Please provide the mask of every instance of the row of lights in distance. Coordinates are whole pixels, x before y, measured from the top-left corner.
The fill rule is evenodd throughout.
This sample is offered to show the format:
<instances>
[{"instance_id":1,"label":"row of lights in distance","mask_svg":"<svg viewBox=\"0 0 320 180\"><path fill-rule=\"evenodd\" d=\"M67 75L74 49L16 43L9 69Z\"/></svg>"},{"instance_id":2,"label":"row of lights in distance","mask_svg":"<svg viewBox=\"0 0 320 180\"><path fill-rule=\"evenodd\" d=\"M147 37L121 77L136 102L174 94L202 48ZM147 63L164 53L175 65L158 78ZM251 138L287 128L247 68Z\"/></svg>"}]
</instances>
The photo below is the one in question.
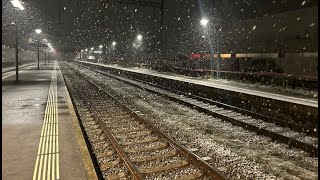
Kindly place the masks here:
<instances>
[{"instance_id":1,"label":"row of lights in distance","mask_svg":"<svg viewBox=\"0 0 320 180\"><path fill-rule=\"evenodd\" d=\"M20 9L20 10L24 10L25 9L19 0L12 0L10 1L14 7ZM38 34L39 34L43 31L41 29L37 29L34 31ZM49 48L53 51L54 51L54 50L50 43L47 44ZM14 22L10 23L13 24L14 24Z\"/></svg>"},{"instance_id":2,"label":"row of lights in distance","mask_svg":"<svg viewBox=\"0 0 320 180\"><path fill-rule=\"evenodd\" d=\"M34 31L38 34L39 34L43 31L41 29L37 29ZM54 50L50 43L47 43L48 46L53 52ZM45 38L44 41L46 41Z\"/></svg>"},{"instance_id":3,"label":"row of lights in distance","mask_svg":"<svg viewBox=\"0 0 320 180\"><path fill-rule=\"evenodd\" d=\"M142 40L142 35L138 34L140 35L137 35L137 40L140 41ZM112 46L115 46L116 44L116 43L114 40L112 43ZM87 51L86 52L89 50L86 48L85 50L81 50L81 52ZM102 49L103 47L103 45L100 45L99 48ZM91 50L94 50L94 47L91 47ZM107 46L106 45L106 47L107 47Z\"/></svg>"}]
</instances>

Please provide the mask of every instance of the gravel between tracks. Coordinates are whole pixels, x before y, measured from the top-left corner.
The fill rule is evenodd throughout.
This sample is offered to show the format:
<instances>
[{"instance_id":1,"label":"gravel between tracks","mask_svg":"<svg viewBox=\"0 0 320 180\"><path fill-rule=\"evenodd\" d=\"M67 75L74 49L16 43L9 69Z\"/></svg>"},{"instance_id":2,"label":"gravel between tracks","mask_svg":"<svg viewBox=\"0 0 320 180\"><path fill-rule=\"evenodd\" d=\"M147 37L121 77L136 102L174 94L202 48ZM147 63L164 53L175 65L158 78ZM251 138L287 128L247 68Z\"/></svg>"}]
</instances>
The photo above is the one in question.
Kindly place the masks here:
<instances>
[{"instance_id":1,"label":"gravel between tracks","mask_svg":"<svg viewBox=\"0 0 320 180\"><path fill-rule=\"evenodd\" d=\"M234 126L228 123L204 114L192 109L153 94L109 78L94 72L80 68L76 68L80 71L104 84L105 86L114 90L125 103L135 109L139 110L141 114L152 122L153 124L172 138L183 144L188 148L197 148L196 154L200 156L210 156L212 159L208 161L211 165L218 167L229 179L318 179L318 159L309 157L305 152L295 149L290 149L284 144L280 144L273 142L268 138L263 136L259 136L252 132L247 131L240 127Z\"/></svg>"}]
</instances>

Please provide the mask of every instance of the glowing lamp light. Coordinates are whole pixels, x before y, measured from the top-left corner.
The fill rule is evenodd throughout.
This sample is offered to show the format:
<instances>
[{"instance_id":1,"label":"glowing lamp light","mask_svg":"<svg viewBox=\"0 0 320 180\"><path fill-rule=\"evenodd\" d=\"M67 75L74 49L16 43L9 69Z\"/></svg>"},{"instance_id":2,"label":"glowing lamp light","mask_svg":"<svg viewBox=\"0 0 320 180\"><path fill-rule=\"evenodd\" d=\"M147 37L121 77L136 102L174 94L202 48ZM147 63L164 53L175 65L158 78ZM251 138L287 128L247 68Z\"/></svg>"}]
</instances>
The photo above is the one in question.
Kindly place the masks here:
<instances>
[{"instance_id":1,"label":"glowing lamp light","mask_svg":"<svg viewBox=\"0 0 320 180\"><path fill-rule=\"evenodd\" d=\"M24 8L19 0L11 0L12 5L15 7L21 9L19 10L24 10Z\"/></svg>"},{"instance_id":2,"label":"glowing lamp light","mask_svg":"<svg viewBox=\"0 0 320 180\"><path fill-rule=\"evenodd\" d=\"M142 40L142 35L139 34L137 37L137 38L139 41Z\"/></svg>"},{"instance_id":3,"label":"glowing lamp light","mask_svg":"<svg viewBox=\"0 0 320 180\"><path fill-rule=\"evenodd\" d=\"M43 31L41 29L37 29L34 31L38 34L39 34Z\"/></svg>"},{"instance_id":4,"label":"glowing lamp light","mask_svg":"<svg viewBox=\"0 0 320 180\"><path fill-rule=\"evenodd\" d=\"M201 18L200 24L203 26L207 26L207 25L209 21L208 19L204 18L202 20Z\"/></svg>"}]
</instances>

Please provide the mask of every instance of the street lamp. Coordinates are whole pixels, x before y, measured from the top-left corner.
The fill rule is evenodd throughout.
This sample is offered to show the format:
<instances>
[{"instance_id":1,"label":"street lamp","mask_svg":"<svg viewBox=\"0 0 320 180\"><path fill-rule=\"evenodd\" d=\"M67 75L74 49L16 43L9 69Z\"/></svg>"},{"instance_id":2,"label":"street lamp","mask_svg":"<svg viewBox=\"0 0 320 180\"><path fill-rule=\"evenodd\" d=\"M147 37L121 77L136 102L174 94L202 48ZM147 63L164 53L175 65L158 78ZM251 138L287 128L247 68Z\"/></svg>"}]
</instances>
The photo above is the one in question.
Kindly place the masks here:
<instances>
[{"instance_id":1,"label":"street lamp","mask_svg":"<svg viewBox=\"0 0 320 180\"><path fill-rule=\"evenodd\" d=\"M24 8L19 0L11 0L12 5L15 7L21 9L19 10L24 10Z\"/></svg>"},{"instance_id":2,"label":"street lamp","mask_svg":"<svg viewBox=\"0 0 320 180\"><path fill-rule=\"evenodd\" d=\"M18 35L18 26L14 24L16 23L13 22L10 24L15 25L15 32L16 30L15 35L16 33L15 42L15 47L16 45L15 49L16 49L15 51L16 59L15 63L16 67L16 82L18 82L18 72L19 66L18 68L19 64L18 66L19 51L18 46L19 48ZM19 0L11 0L12 5L16 8L21 9L19 10L24 10L24 8Z\"/></svg>"},{"instance_id":3,"label":"street lamp","mask_svg":"<svg viewBox=\"0 0 320 180\"><path fill-rule=\"evenodd\" d=\"M38 61L38 65L37 69L39 70L40 69L39 66L40 62L39 53L39 49L40 43L38 40L37 54ZM39 34L43 31L41 29L37 29L34 31L38 34Z\"/></svg>"},{"instance_id":4,"label":"street lamp","mask_svg":"<svg viewBox=\"0 0 320 180\"><path fill-rule=\"evenodd\" d=\"M103 50L102 52L103 45L99 45L99 51L100 49L99 56L100 56L98 60L98 62L103 59L102 58Z\"/></svg>"},{"instance_id":5,"label":"street lamp","mask_svg":"<svg viewBox=\"0 0 320 180\"><path fill-rule=\"evenodd\" d=\"M82 60L82 54L84 50L81 50L80 53L80 60Z\"/></svg>"},{"instance_id":6,"label":"street lamp","mask_svg":"<svg viewBox=\"0 0 320 180\"><path fill-rule=\"evenodd\" d=\"M142 39L142 35L138 34L140 35L137 35L137 38L140 42Z\"/></svg>"},{"instance_id":7,"label":"street lamp","mask_svg":"<svg viewBox=\"0 0 320 180\"><path fill-rule=\"evenodd\" d=\"M43 31L41 29L37 29L34 31L38 34L39 34Z\"/></svg>"},{"instance_id":8,"label":"street lamp","mask_svg":"<svg viewBox=\"0 0 320 180\"><path fill-rule=\"evenodd\" d=\"M140 34L138 34L137 37L137 42L132 45L136 48L136 56L137 56L139 48L140 47L142 42L141 43L142 39L142 35ZM139 57L138 56L138 60L139 68L141 68L141 61Z\"/></svg>"},{"instance_id":9,"label":"street lamp","mask_svg":"<svg viewBox=\"0 0 320 180\"><path fill-rule=\"evenodd\" d=\"M201 25L205 27L206 27L209 21L208 19L204 18L203 17L200 21Z\"/></svg>"},{"instance_id":10,"label":"street lamp","mask_svg":"<svg viewBox=\"0 0 320 180\"><path fill-rule=\"evenodd\" d=\"M114 57L114 55L115 51L114 53L115 49L116 42L114 40L112 43L113 48L112 49L112 60Z\"/></svg>"},{"instance_id":11,"label":"street lamp","mask_svg":"<svg viewBox=\"0 0 320 180\"><path fill-rule=\"evenodd\" d=\"M210 56L210 67L211 73L213 73L212 70L213 62L213 58L214 54L213 53L210 45L211 43L209 38L211 37L208 35L208 31L207 26L209 22L210 21L206 18L202 18L200 21L200 23L203 27L205 32L205 35L201 36L204 38L208 37L209 50ZM203 78L205 74L204 69L205 63L203 59ZM217 63L217 68L218 66L218 61ZM217 74L218 77L218 72ZM218 71L218 69L216 70Z\"/></svg>"}]
</instances>

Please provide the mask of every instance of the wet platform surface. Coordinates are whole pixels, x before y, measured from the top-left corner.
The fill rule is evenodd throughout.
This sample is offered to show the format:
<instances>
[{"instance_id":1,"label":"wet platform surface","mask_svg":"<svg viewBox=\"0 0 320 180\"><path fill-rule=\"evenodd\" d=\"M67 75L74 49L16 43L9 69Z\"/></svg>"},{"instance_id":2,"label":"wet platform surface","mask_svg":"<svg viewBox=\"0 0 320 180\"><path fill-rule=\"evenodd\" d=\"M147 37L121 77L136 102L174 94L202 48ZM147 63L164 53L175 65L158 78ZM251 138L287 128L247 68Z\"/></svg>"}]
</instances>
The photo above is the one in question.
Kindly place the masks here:
<instances>
[{"instance_id":1,"label":"wet platform surface","mask_svg":"<svg viewBox=\"0 0 320 180\"><path fill-rule=\"evenodd\" d=\"M36 65L19 73L19 82L15 83L15 75L5 75L9 77L2 78L2 179L96 179L94 169L86 146L83 144L84 140L78 126L73 107L57 62L45 65L42 65L38 71Z\"/></svg>"}]
</instances>

